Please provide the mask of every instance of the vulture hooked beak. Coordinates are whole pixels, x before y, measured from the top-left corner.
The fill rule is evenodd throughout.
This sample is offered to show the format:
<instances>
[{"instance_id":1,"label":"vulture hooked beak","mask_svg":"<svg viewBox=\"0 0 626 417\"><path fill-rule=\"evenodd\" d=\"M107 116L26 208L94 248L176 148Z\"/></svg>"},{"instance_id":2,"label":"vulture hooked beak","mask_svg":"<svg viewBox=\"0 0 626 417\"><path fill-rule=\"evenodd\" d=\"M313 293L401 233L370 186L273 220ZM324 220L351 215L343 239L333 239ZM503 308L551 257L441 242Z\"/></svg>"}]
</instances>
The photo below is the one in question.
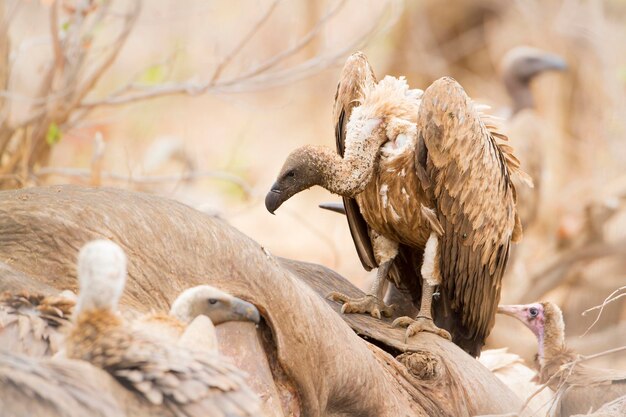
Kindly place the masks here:
<instances>
[{"instance_id":1,"label":"vulture hooked beak","mask_svg":"<svg viewBox=\"0 0 626 417\"><path fill-rule=\"evenodd\" d=\"M561 57L557 55L553 54L547 54L540 58L543 65L543 70L551 70L564 71L568 69L567 62Z\"/></svg>"},{"instance_id":2,"label":"vulture hooked beak","mask_svg":"<svg viewBox=\"0 0 626 417\"><path fill-rule=\"evenodd\" d=\"M273 183L271 190L267 194L265 200L265 205L267 210L272 214L281 206L284 201L283 194L280 189L277 183Z\"/></svg>"},{"instance_id":3,"label":"vulture hooked beak","mask_svg":"<svg viewBox=\"0 0 626 417\"><path fill-rule=\"evenodd\" d=\"M260 322L260 314L257 308L252 304L243 300L237 298L233 298L231 302L231 308L229 312L226 317L227 321L249 321L253 322L257 324Z\"/></svg>"},{"instance_id":4,"label":"vulture hooked beak","mask_svg":"<svg viewBox=\"0 0 626 417\"><path fill-rule=\"evenodd\" d=\"M526 323L525 310L526 306L522 305L499 305L496 313L507 315L516 318L521 321Z\"/></svg>"}]
</instances>

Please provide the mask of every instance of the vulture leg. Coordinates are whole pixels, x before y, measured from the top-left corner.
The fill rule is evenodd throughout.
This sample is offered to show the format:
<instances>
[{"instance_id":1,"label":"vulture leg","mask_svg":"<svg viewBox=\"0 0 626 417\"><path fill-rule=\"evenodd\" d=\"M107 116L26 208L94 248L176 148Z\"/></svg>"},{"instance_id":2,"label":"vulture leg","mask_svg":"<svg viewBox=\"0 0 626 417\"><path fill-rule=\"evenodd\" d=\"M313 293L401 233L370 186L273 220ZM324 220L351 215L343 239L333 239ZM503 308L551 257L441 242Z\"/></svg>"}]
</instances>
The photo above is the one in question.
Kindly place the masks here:
<instances>
[{"instance_id":1,"label":"vulture leg","mask_svg":"<svg viewBox=\"0 0 626 417\"><path fill-rule=\"evenodd\" d=\"M426 331L437 334L442 337L451 340L451 336L449 332L436 326L433 321L431 312L432 298L435 287L441 284L441 276L439 268L439 254L437 233L433 231L429 236L424 253L424 259L421 270L423 280L421 304L419 312L415 320L406 316L398 318L393 322L393 326L407 328L405 338L405 342L412 336L419 332Z\"/></svg>"},{"instance_id":2,"label":"vulture leg","mask_svg":"<svg viewBox=\"0 0 626 417\"><path fill-rule=\"evenodd\" d=\"M366 297L352 298L337 292L332 292L327 296L332 300L343 303L341 310L343 314L352 313L368 313L373 317L380 319L382 315L386 317L392 317L394 305L389 306L385 304L384 298L388 283L387 278L394 259L398 252L398 244L372 231L372 240L375 256L379 266L377 271L377 275Z\"/></svg>"},{"instance_id":3,"label":"vulture leg","mask_svg":"<svg viewBox=\"0 0 626 417\"><path fill-rule=\"evenodd\" d=\"M393 312L393 305L389 306L384 303L384 295L388 284L387 275L392 264L392 259L379 266L376 277L368 293L365 297L353 298L338 292L332 292L327 296L332 300L343 303L341 310L342 314L357 313L368 313L373 317L380 319L382 315L389 318Z\"/></svg>"}]
</instances>

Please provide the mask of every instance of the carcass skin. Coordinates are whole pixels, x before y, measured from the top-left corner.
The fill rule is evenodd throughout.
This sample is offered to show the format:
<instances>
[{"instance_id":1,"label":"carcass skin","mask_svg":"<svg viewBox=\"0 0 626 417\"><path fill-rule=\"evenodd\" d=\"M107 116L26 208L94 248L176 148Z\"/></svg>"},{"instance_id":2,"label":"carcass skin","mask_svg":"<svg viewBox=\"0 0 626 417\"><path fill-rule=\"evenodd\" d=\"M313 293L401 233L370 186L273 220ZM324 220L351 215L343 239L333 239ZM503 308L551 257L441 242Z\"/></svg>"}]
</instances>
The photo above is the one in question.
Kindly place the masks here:
<instances>
[{"instance_id":1,"label":"carcass skin","mask_svg":"<svg viewBox=\"0 0 626 417\"><path fill-rule=\"evenodd\" d=\"M231 323L217 327L218 333L238 329L259 340L247 360L264 366L256 355L261 346L278 393L270 402L279 409L270 415L331 416L470 416L480 414L501 414L519 409L521 402L486 369L450 342L429 333L418 334L410 346L403 343L404 331L390 327L390 323L362 315L338 315L339 306L321 297L333 288L356 298L363 294L343 278L324 267L274 257L263 247L222 221L170 200L144 194L112 189L96 189L73 186L50 186L0 193L0 261L10 264L12 269L45 287L76 290L76 258L79 248L88 241L104 237L117 241L134 261L129 265L127 286L121 301L121 310L144 313L153 310L167 311L177 294L189 286L209 284L254 304L264 318L257 329L249 323ZM408 368L392 357L406 351L405 362L410 365L410 358L429 358L435 373L419 376L417 372L424 367ZM357 335L376 342L369 343Z\"/></svg>"}]
</instances>

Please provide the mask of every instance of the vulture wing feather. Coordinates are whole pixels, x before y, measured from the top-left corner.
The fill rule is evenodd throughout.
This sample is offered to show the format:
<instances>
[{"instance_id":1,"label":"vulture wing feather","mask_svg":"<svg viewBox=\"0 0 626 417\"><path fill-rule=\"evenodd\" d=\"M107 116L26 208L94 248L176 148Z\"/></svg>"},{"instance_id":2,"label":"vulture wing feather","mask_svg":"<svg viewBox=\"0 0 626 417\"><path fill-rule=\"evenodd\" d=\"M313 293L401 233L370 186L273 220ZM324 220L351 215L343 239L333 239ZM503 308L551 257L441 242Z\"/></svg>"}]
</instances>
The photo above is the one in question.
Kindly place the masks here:
<instances>
[{"instance_id":1,"label":"vulture wing feather","mask_svg":"<svg viewBox=\"0 0 626 417\"><path fill-rule=\"evenodd\" d=\"M358 106L363 97L363 90L376 83L375 75L364 54L357 52L348 59L342 71L337 89L334 106L334 117L337 152L343 157L346 132L346 126L349 120L353 108ZM343 201L350 231L363 267L368 271L378 266L375 259L368 226L360 211L358 204L354 198L343 197Z\"/></svg>"},{"instance_id":2,"label":"vulture wing feather","mask_svg":"<svg viewBox=\"0 0 626 417\"><path fill-rule=\"evenodd\" d=\"M105 368L121 381L141 392L152 402L158 404L163 402L173 409L184 410L183 415L200 415L208 409L219 410L227 415L238 416L247 416L256 415L259 410L259 403L254 393L247 387L244 374L221 356L208 352L188 350L138 339L134 339L126 350L119 352L119 356L113 354L111 363L105 364ZM122 333L120 342L124 340ZM192 411L197 409L197 413Z\"/></svg>"},{"instance_id":3,"label":"vulture wing feather","mask_svg":"<svg viewBox=\"0 0 626 417\"><path fill-rule=\"evenodd\" d=\"M445 77L431 84L423 95L417 121L418 131L418 141L423 143L427 151L425 170L433 185L429 187L444 233L440 240L443 295L451 304L455 323L451 328L454 341L465 350L478 355L486 337L493 326L500 293L502 277L508 256L510 244L516 224L516 216L513 186L510 179L510 168L506 156L497 144L493 135L484 124L473 103L459 84L451 78Z\"/></svg>"}]
</instances>

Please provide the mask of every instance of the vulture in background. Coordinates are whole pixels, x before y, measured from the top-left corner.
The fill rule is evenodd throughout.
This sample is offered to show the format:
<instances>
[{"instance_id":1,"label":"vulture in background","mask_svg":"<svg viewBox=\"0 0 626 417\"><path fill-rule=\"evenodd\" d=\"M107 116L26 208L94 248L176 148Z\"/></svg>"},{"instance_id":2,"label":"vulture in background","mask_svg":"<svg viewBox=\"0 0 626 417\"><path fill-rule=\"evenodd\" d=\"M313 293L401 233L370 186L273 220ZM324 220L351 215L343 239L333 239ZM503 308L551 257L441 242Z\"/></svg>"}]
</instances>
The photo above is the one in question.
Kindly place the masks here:
<instances>
[{"instance_id":1,"label":"vulture in background","mask_svg":"<svg viewBox=\"0 0 626 417\"><path fill-rule=\"evenodd\" d=\"M34 357L47 357L52 356L60 350L62 346L64 335L63 331L69 324L75 303L73 299L63 296L46 296L23 291L15 294L8 292L0 294L0 346L7 351L24 354Z\"/></svg>"},{"instance_id":2,"label":"vulture in background","mask_svg":"<svg viewBox=\"0 0 626 417\"><path fill-rule=\"evenodd\" d=\"M192 344L206 350L217 352L217 340L214 326L231 321L250 321L258 324L260 320L260 314L255 306L209 285L199 285L184 291L173 301L169 314L159 313L151 313L143 315L132 323L133 328L150 336L157 336L167 342L176 343L189 347L192 339L196 339ZM203 330L198 331L196 327Z\"/></svg>"},{"instance_id":3,"label":"vulture in background","mask_svg":"<svg viewBox=\"0 0 626 417\"><path fill-rule=\"evenodd\" d=\"M493 326L501 288L501 279L508 259L511 241L518 241L523 233L515 207L515 190L510 178L515 174L523 175L510 147L498 144L496 138L506 139L483 120L475 105L456 81L447 77L437 80L425 91L410 89L405 79L388 76L378 82L364 54L355 52L348 60L343 69L336 96L334 109L337 152L326 147L305 146L294 151L289 155L265 200L266 207L271 214L283 203L297 193L317 184L343 197L349 228L365 270L378 269L377 276L368 296L354 299L334 292L330 297L344 303L341 311L391 316L392 310L383 301L387 277L398 287L409 292L420 308L417 318L399 317L393 324L407 327L406 338L420 331L429 331L450 339L471 355L478 356L486 338ZM432 306L433 294L439 294ZM433 324L431 305L435 311Z\"/></svg>"},{"instance_id":4,"label":"vulture in background","mask_svg":"<svg viewBox=\"0 0 626 417\"><path fill-rule=\"evenodd\" d=\"M563 71L567 69L566 61L561 57L538 49L525 46L521 46L512 49L503 56L500 64L503 83L511 99L511 112L507 119L506 132L509 138L518 158L522 163L526 172L532 177L534 184L533 188L522 185L518 180L514 179L518 200L517 207L522 224L525 229L535 221L538 212L544 174L545 159L544 140L546 139L545 124L535 108L533 95L530 84L534 78L548 71Z\"/></svg>"},{"instance_id":5,"label":"vulture in background","mask_svg":"<svg viewBox=\"0 0 626 417\"><path fill-rule=\"evenodd\" d=\"M539 379L542 384L547 384L556 394L557 410L560 416L567 416L595 411L604 404L626 395L626 371L594 368L578 362L584 358L576 353L565 345L565 327L561 310L556 304L549 302L543 302L525 305L503 305L498 308L498 312L514 317L522 322L534 333L538 340L538 348L537 361L539 368Z\"/></svg>"},{"instance_id":6,"label":"vulture in background","mask_svg":"<svg viewBox=\"0 0 626 417\"><path fill-rule=\"evenodd\" d=\"M162 406L180 416L260 416L260 401L246 385L244 375L223 357L206 350L195 350L165 342L159 337L150 338L147 334L127 327L117 312L118 303L125 286L126 276L126 256L119 246L107 240L97 240L89 243L80 250L78 262L79 294L75 314L76 318L75 325L66 339L66 353L69 358L84 360L107 371L119 382L144 397L150 404Z\"/></svg>"}]
</instances>

